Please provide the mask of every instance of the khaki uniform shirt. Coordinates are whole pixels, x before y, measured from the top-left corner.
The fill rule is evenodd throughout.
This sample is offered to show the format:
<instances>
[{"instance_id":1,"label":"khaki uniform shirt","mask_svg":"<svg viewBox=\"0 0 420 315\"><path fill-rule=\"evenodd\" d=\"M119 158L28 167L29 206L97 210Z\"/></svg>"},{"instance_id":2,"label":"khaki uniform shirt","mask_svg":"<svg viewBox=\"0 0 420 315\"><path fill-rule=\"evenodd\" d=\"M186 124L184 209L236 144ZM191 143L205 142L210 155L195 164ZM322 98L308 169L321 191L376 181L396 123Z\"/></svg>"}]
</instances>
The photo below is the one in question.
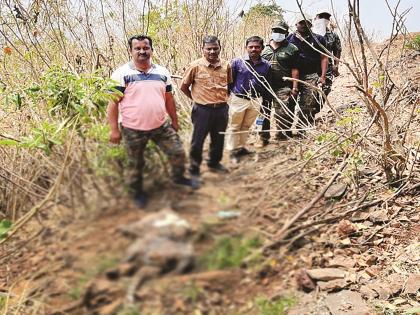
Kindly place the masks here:
<instances>
[{"instance_id":1,"label":"khaki uniform shirt","mask_svg":"<svg viewBox=\"0 0 420 315\"><path fill-rule=\"evenodd\" d=\"M204 105L227 102L229 97L228 92L228 84L232 82L232 73L230 64L221 58L218 63L214 65L210 64L204 57L192 62L188 67L183 77L182 84L191 85L191 91L193 102Z\"/></svg>"}]
</instances>

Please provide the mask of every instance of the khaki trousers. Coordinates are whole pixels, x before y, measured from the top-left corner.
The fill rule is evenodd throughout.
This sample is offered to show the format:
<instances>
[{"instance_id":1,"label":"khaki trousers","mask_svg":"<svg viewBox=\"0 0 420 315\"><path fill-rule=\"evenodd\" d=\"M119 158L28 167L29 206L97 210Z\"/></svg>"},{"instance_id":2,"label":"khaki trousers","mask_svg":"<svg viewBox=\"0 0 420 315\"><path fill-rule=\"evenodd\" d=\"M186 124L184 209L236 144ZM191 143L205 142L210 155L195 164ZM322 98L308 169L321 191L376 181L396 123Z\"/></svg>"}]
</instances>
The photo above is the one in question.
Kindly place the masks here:
<instances>
[{"instance_id":1,"label":"khaki trousers","mask_svg":"<svg viewBox=\"0 0 420 315\"><path fill-rule=\"evenodd\" d=\"M231 151L245 146L248 136L248 132L243 132L244 131L249 131L250 128L254 123L259 113L262 100L260 98L250 99L250 100L241 98L236 96L237 95L232 95L229 104L229 123L227 131L227 139L226 148ZM242 131L243 133L234 134L231 133Z\"/></svg>"}]
</instances>

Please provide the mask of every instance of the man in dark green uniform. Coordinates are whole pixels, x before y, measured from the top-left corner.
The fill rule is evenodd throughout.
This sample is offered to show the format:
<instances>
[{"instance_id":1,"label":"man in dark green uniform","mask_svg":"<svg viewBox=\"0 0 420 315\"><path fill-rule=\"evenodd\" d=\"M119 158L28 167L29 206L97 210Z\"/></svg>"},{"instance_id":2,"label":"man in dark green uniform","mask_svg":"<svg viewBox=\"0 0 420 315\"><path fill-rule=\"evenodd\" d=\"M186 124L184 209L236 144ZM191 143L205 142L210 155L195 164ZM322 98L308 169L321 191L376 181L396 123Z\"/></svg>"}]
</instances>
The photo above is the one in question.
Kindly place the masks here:
<instances>
[{"instance_id":1,"label":"man in dark green uniform","mask_svg":"<svg viewBox=\"0 0 420 315\"><path fill-rule=\"evenodd\" d=\"M297 68L297 61L299 54L298 48L294 45L289 43L286 39L289 28L287 24L283 21L279 21L273 25L272 30L271 39L268 45L264 49L262 53L262 57L270 62L271 66L271 80L270 84L276 96L271 95L264 97L263 105L262 107L264 118L262 130L270 130L270 119L271 103L275 111L276 126L278 130L287 130L291 128L293 122L295 103L298 92L298 81L289 82L283 81L283 77L299 78L299 71ZM282 132L278 131L276 134L276 140L285 140L292 135L291 131ZM270 137L270 132L263 132L260 134L261 146L267 145Z\"/></svg>"},{"instance_id":2,"label":"man in dark green uniform","mask_svg":"<svg viewBox=\"0 0 420 315\"><path fill-rule=\"evenodd\" d=\"M325 34L319 34L323 35L326 42L326 47L330 53L332 53L335 57L339 59L341 55L342 48L340 39L338 35L332 30L330 18L331 18L331 14L326 10L320 10L317 14L314 23L321 23L325 25ZM338 69L339 65L339 61L329 57L329 61L326 76L326 83L323 87L324 92L327 96L331 91L331 87L333 82L333 78L339 76L339 72Z\"/></svg>"}]
</instances>

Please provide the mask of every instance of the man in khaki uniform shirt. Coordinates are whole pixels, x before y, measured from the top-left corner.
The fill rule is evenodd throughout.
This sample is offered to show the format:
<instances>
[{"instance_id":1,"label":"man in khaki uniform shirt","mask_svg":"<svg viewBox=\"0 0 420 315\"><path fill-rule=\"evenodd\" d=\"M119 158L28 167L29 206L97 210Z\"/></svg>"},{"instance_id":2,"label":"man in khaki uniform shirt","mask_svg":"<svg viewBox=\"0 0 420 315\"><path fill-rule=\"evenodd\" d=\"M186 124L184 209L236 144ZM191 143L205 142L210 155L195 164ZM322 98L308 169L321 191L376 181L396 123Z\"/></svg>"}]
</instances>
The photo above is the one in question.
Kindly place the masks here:
<instances>
[{"instance_id":1,"label":"man in khaki uniform shirt","mask_svg":"<svg viewBox=\"0 0 420 315\"><path fill-rule=\"evenodd\" d=\"M198 178L200 171L200 165L202 161L202 155L203 147L206 136L210 133L210 143L209 158L207 162L210 171L223 172L227 172L227 170L220 162L223 156L224 136L221 132L225 132L228 122L228 85L232 80L230 64L226 61L219 58L220 50L220 42L218 38L214 36L206 36L203 40L203 57L192 62L188 67L183 77L181 89L183 93L193 100L192 116L193 130L190 152L190 174Z\"/></svg>"}]
</instances>

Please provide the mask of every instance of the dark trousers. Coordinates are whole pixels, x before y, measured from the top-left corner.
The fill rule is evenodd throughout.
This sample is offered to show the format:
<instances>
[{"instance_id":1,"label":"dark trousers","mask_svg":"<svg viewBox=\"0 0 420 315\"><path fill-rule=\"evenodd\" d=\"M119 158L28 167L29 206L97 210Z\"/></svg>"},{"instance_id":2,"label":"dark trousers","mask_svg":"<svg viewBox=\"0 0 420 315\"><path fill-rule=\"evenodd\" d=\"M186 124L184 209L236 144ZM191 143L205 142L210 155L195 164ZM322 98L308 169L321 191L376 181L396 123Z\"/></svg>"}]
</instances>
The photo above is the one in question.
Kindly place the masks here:
<instances>
[{"instance_id":1,"label":"dark trousers","mask_svg":"<svg viewBox=\"0 0 420 315\"><path fill-rule=\"evenodd\" d=\"M221 161L223 155L224 139L224 134L220 134L220 132L225 132L228 124L228 104L217 107L212 107L204 105L199 105L194 103L191 116L193 125L193 131L190 152L190 170L191 174L199 174L199 171L202 160L203 147L206 137L210 132L210 140L209 159L208 164L209 166L216 165Z\"/></svg>"},{"instance_id":2,"label":"dark trousers","mask_svg":"<svg viewBox=\"0 0 420 315\"><path fill-rule=\"evenodd\" d=\"M260 114L262 115L263 119L262 130L270 130L271 109L272 105L272 101L273 100L264 98L260 110ZM270 132L263 132L261 133L260 134L260 138L263 140L269 140L270 138Z\"/></svg>"}]
</instances>

